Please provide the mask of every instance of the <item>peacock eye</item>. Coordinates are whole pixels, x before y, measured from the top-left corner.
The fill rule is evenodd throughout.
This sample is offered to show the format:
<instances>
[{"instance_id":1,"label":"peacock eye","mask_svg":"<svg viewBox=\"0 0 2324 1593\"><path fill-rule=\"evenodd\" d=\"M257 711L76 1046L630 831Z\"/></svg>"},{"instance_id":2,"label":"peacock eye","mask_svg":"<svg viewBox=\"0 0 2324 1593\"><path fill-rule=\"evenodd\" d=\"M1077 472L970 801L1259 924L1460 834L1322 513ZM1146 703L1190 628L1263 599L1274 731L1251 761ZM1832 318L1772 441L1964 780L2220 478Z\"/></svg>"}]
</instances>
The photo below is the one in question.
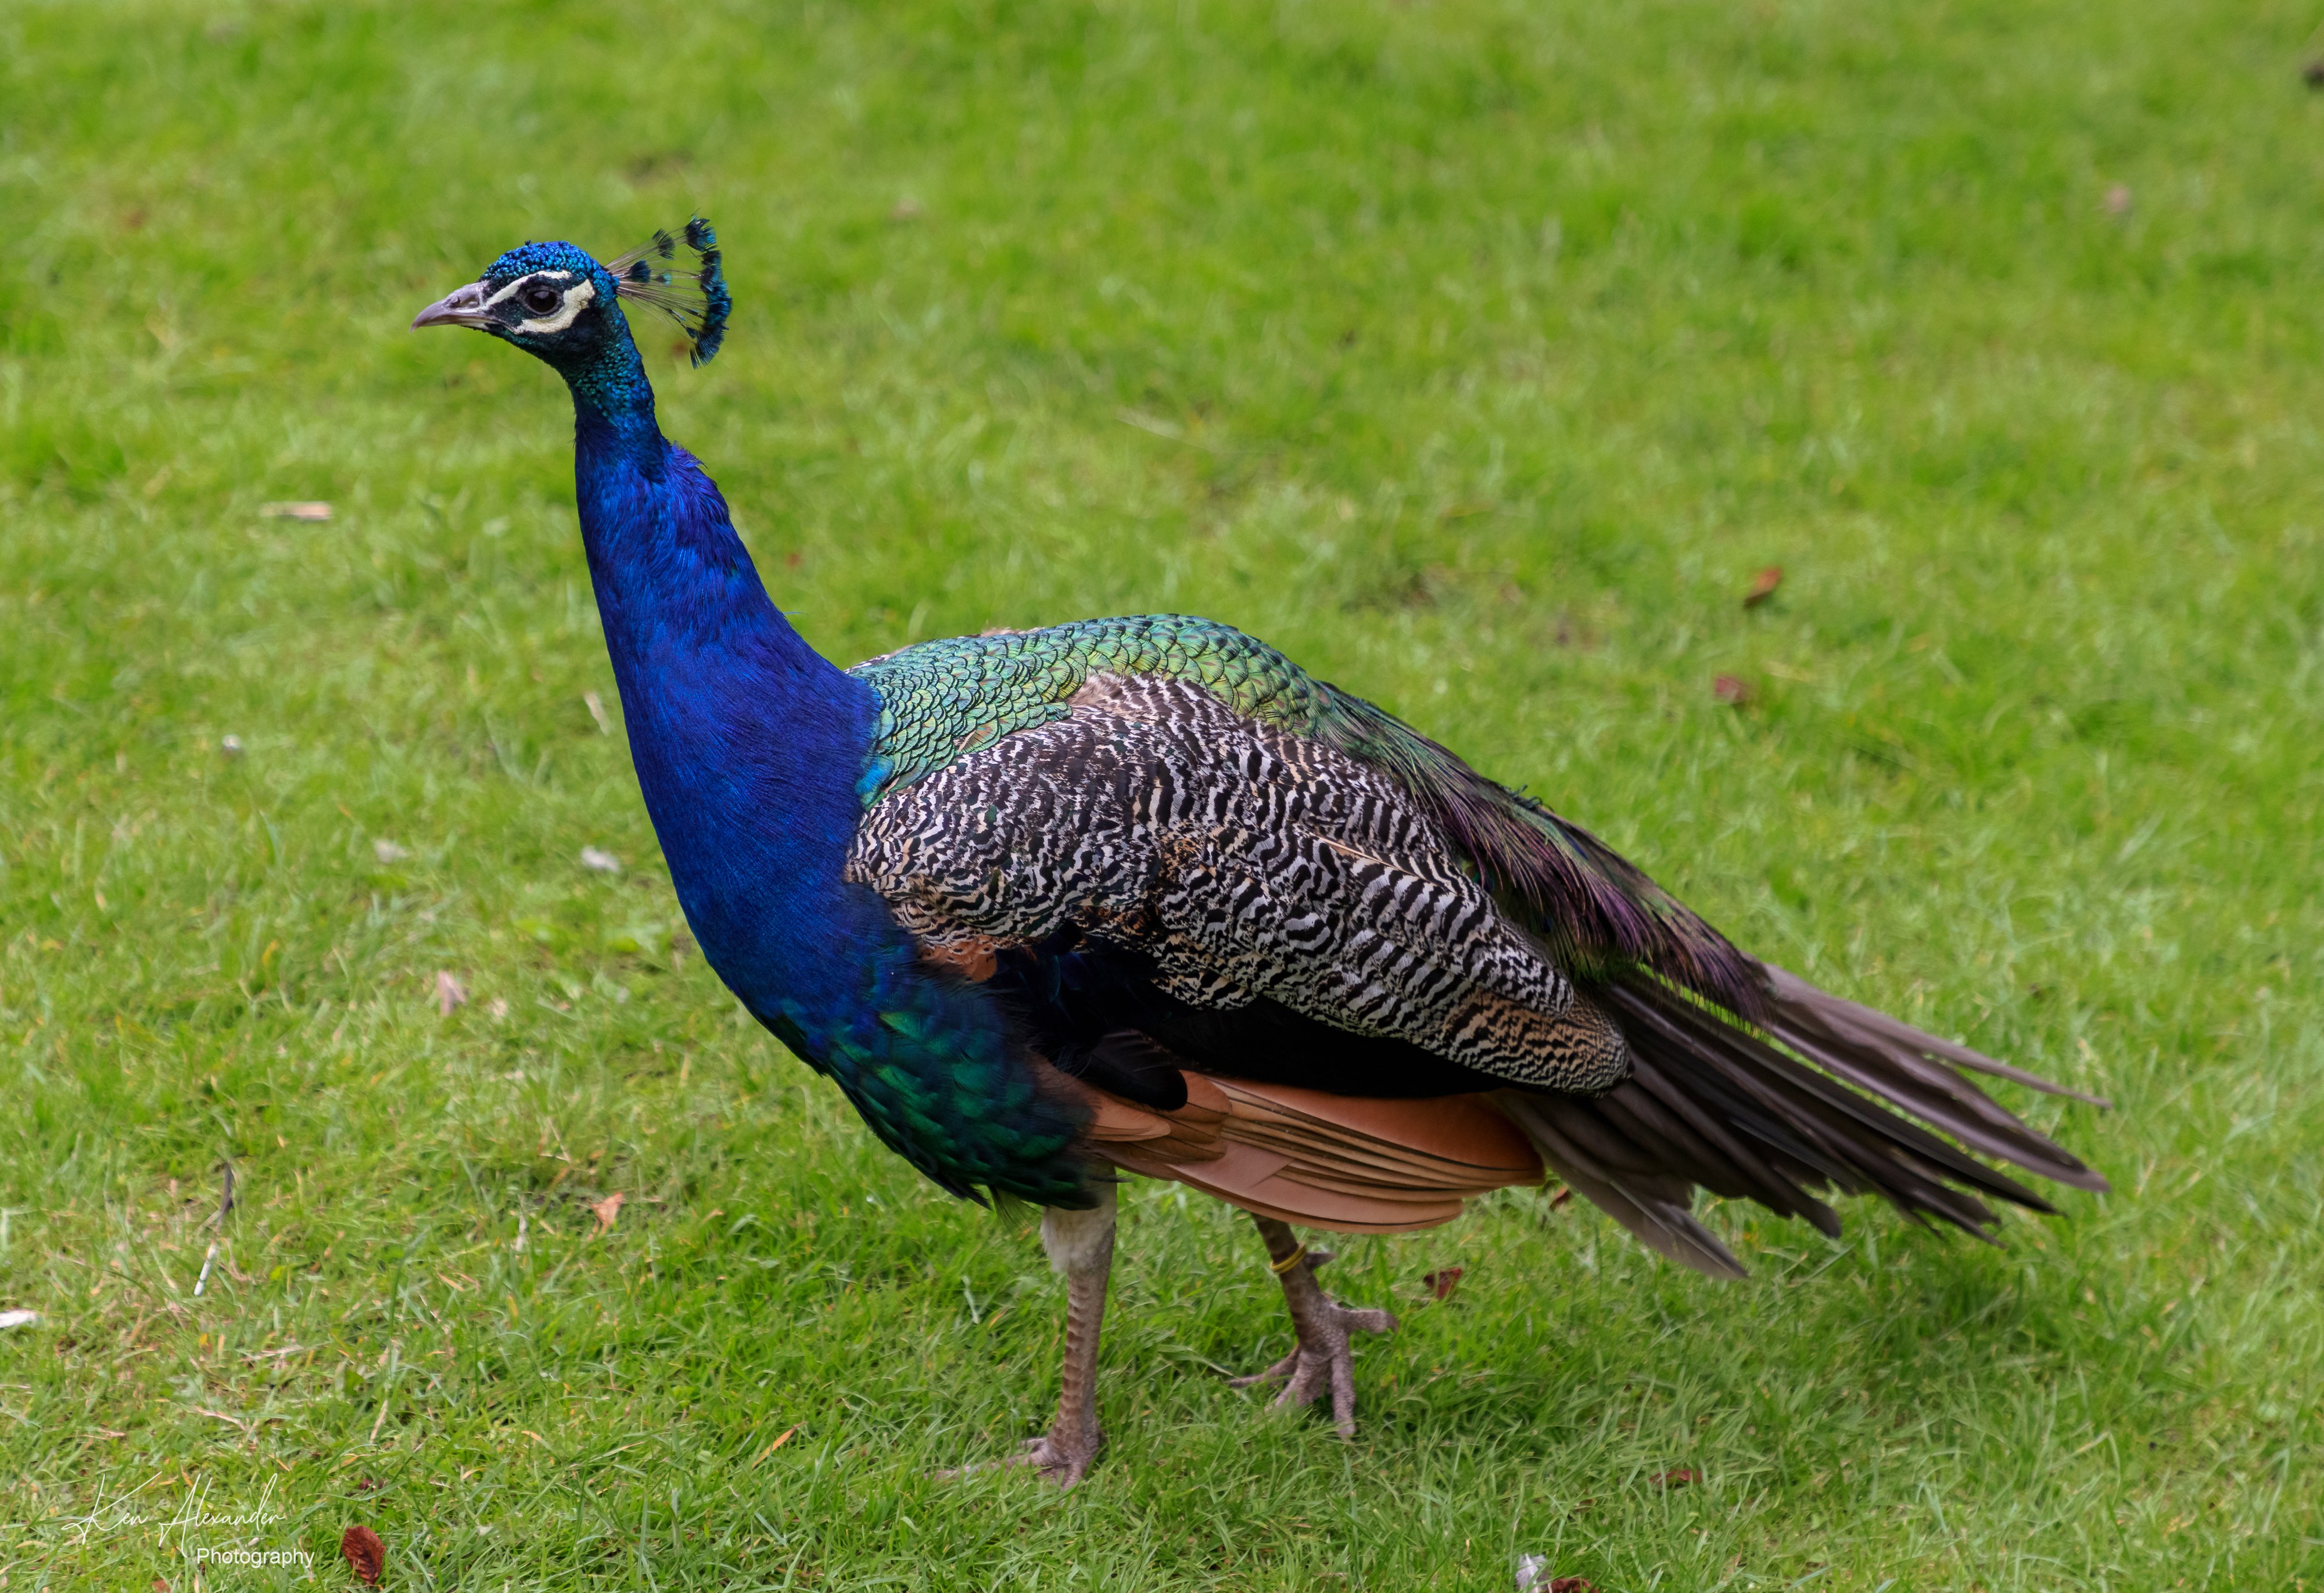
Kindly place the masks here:
<instances>
[{"instance_id":1,"label":"peacock eye","mask_svg":"<svg viewBox=\"0 0 2324 1593\"><path fill-rule=\"evenodd\" d=\"M535 285L525 290L520 296L524 308L535 315L544 315L553 312L562 303L562 295L553 289L541 285Z\"/></svg>"}]
</instances>

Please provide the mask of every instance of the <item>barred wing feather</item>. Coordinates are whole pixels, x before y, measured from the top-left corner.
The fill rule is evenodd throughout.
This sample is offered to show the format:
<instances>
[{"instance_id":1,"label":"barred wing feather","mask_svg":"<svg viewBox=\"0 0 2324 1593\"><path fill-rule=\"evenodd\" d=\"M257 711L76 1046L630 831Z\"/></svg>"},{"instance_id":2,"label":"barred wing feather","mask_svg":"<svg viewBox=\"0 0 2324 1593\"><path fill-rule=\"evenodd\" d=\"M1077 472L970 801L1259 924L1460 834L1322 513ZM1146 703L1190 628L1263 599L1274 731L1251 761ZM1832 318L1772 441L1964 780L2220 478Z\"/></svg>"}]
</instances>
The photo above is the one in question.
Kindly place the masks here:
<instances>
[{"instance_id":1,"label":"barred wing feather","mask_svg":"<svg viewBox=\"0 0 2324 1593\"><path fill-rule=\"evenodd\" d=\"M1181 615L1154 615L1087 621L1043 630L928 641L855 667L882 701L879 741L862 787L868 806L1007 734L1064 717L1074 695L1096 674L1167 680L1199 688L1236 714L1331 749L1397 781L1476 869L1480 883L1544 941L1568 971L1586 975L1637 963L1746 1016L1763 1009L1766 985L1756 962L1593 835L1534 800L1484 778L1453 754L1374 704L1312 677L1275 649L1224 624Z\"/></svg>"}]
</instances>

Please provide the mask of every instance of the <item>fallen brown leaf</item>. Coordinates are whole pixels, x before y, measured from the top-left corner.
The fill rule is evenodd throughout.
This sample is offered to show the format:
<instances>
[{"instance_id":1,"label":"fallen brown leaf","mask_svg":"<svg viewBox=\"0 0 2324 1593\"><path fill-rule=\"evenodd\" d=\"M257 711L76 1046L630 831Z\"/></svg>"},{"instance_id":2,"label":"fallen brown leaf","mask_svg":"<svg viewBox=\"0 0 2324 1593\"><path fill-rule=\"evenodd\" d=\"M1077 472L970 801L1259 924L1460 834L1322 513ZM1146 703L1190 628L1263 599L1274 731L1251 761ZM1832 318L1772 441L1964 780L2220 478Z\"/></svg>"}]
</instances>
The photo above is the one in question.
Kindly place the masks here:
<instances>
[{"instance_id":1,"label":"fallen brown leaf","mask_svg":"<svg viewBox=\"0 0 2324 1593\"><path fill-rule=\"evenodd\" d=\"M342 1537L340 1551L355 1577L366 1586L375 1587L379 1585L384 1567L384 1545L375 1532L366 1526L356 1525L348 1527Z\"/></svg>"},{"instance_id":2,"label":"fallen brown leaf","mask_svg":"<svg viewBox=\"0 0 2324 1593\"><path fill-rule=\"evenodd\" d=\"M455 1010L466 1003L468 997L464 986L450 971L439 970L436 972L434 983L437 1002L440 1015L448 1016Z\"/></svg>"},{"instance_id":3,"label":"fallen brown leaf","mask_svg":"<svg viewBox=\"0 0 2324 1593\"><path fill-rule=\"evenodd\" d=\"M1670 1469L1656 1475L1652 1480L1655 1486L1666 1488L1673 1488L1697 1484L1701 1481L1700 1473L1692 1469L1681 1468Z\"/></svg>"},{"instance_id":4,"label":"fallen brown leaf","mask_svg":"<svg viewBox=\"0 0 2324 1593\"><path fill-rule=\"evenodd\" d=\"M1445 1300L1454 1293L1465 1269L1459 1266L1451 1266L1430 1272L1424 1276L1423 1282L1430 1289L1433 1298L1438 1301Z\"/></svg>"},{"instance_id":5,"label":"fallen brown leaf","mask_svg":"<svg viewBox=\"0 0 2324 1593\"><path fill-rule=\"evenodd\" d=\"M1572 1192L1570 1187L1562 1187L1551 1197L1550 1205L1553 1210L1562 1208L1571 1202L1572 1196Z\"/></svg>"},{"instance_id":6,"label":"fallen brown leaf","mask_svg":"<svg viewBox=\"0 0 2324 1593\"><path fill-rule=\"evenodd\" d=\"M1771 566L1762 569L1756 574L1742 601L1747 609L1755 608L1768 601L1776 592L1782 584L1784 574L1782 567Z\"/></svg>"},{"instance_id":7,"label":"fallen brown leaf","mask_svg":"<svg viewBox=\"0 0 2324 1593\"><path fill-rule=\"evenodd\" d=\"M1749 685L1738 677L1728 674L1720 674L1714 678L1713 687L1714 695L1719 702L1739 707L1747 704L1752 700L1753 693Z\"/></svg>"},{"instance_id":8,"label":"fallen brown leaf","mask_svg":"<svg viewBox=\"0 0 2324 1593\"><path fill-rule=\"evenodd\" d=\"M590 1207L599 1224L595 1233L602 1234L613 1229L626 1198L625 1192L615 1191Z\"/></svg>"},{"instance_id":9,"label":"fallen brown leaf","mask_svg":"<svg viewBox=\"0 0 2324 1593\"><path fill-rule=\"evenodd\" d=\"M358 1493L368 1493L378 1489L383 1485L375 1478L366 1477L358 1480L355 1490Z\"/></svg>"},{"instance_id":10,"label":"fallen brown leaf","mask_svg":"<svg viewBox=\"0 0 2324 1593\"><path fill-rule=\"evenodd\" d=\"M328 521L333 516L332 504L323 502L283 502L262 504L259 513L265 518L287 518L303 521Z\"/></svg>"},{"instance_id":11,"label":"fallen brown leaf","mask_svg":"<svg viewBox=\"0 0 2324 1593\"><path fill-rule=\"evenodd\" d=\"M1554 1578L1547 1585L1547 1593L1597 1593L1594 1585L1586 1579L1579 1576Z\"/></svg>"},{"instance_id":12,"label":"fallen brown leaf","mask_svg":"<svg viewBox=\"0 0 2324 1593\"><path fill-rule=\"evenodd\" d=\"M787 1431L770 1444L752 1462L753 1467L763 1461L774 1452L785 1445L797 1432L798 1429L795 1425Z\"/></svg>"}]
</instances>

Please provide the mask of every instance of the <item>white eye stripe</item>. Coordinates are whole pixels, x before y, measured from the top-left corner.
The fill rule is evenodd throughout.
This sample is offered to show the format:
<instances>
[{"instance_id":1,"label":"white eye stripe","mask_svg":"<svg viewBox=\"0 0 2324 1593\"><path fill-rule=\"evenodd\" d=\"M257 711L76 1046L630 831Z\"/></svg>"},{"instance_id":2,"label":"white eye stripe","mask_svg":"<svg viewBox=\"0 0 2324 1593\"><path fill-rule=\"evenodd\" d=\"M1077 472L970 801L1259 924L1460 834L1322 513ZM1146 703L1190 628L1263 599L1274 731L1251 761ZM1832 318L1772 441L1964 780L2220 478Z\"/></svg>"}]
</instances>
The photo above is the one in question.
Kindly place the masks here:
<instances>
[{"instance_id":1,"label":"white eye stripe","mask_svg":"<svg viewBox=\"0 0 2324 1593\"><path fill-rule=\"evenodd\" d=\"M486 299L484 308L489 308L506 299L533 282L560 282L571 281L575 273L559 269L537 272L515 280Z\"/></svg>"},{"instance_id":2,"label":"white eye stripe","mask_svg":"<svg viewBox=\"0 0 2324 1593\"><path fill-rule=\"evenodd\" d=\"M581 311L596 298L595 283L585 278L573 287L565 290L562 306L555 314L545 318L528 319L520 323L516 330L530 334L547 334L561 331L571 326Z\"/></svg>"}]
</instances>

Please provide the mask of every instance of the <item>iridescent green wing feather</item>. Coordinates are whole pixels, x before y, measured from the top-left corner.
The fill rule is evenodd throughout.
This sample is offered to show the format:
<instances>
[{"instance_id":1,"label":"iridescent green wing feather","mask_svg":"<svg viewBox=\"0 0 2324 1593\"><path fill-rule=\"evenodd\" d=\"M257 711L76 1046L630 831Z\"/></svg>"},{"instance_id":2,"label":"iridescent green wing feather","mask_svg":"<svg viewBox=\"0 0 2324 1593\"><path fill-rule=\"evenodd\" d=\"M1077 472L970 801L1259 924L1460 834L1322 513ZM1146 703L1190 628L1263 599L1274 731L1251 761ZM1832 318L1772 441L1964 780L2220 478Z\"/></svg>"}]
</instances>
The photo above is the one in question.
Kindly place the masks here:
<instances>
[{"instance_id":1,"label":"iridescent green wing feather","mask_svg":"<svg viewBox=\"0 0 2324 1593\"><path fill-rule=\"evenodd\" d=\"M1000 737L1065 716L1072 697L1092 676L1158 677L1199 686L1241 715L1318 741L1388 774L1420 799L1498 897L1543 935L1569 969L1589 978L1639 964L1746 1016L1764 1009L1766 971L1599 839L1532 799L1482 777L1451 752L1376 706L1309 676L1274 649L1232 628L1194 617L1150 615L1080 622L1051 629L932 640L863 663L852 671L874 687L881 704L878 736L860 788L866 806Z\"/></svg>"}]
</instances>

